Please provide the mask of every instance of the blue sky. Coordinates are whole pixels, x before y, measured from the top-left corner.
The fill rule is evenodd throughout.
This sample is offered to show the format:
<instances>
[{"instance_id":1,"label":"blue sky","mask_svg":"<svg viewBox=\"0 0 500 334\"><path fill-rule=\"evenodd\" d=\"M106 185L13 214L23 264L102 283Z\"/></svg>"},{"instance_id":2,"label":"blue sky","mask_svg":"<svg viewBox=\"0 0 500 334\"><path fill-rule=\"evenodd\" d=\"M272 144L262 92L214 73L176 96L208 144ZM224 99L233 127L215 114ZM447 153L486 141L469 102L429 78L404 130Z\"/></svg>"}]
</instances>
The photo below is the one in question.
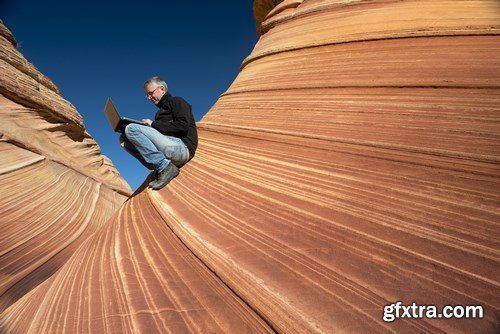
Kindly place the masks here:
<instances>
[{"instance_id":1,"label":"blue sky","mask_svg":"<svg viewBox=\"0 0 500 334\"><path fill-rule=\"evenodd\" d=\"M138 2L91 0L74 2L68 1L0 0L0 17L16 38L20 52L44 74L50 78L62 92L63 97L72 103L83 117L87 130L97 141L103 154L111 159L121 174L134 190L140 185L149 172L117 145L118 134L112 131L103 113L106 98L111 97L122 115L134 118L153 118L156 107L146 100L142 86L145 80L157 74L166 80L172 94L183 97L192 104L195 120L199 121L227 89L238 74L243 59L250 54L257 40L251 0L187 1L144 1Z\"/></svg>"}]
</instances>

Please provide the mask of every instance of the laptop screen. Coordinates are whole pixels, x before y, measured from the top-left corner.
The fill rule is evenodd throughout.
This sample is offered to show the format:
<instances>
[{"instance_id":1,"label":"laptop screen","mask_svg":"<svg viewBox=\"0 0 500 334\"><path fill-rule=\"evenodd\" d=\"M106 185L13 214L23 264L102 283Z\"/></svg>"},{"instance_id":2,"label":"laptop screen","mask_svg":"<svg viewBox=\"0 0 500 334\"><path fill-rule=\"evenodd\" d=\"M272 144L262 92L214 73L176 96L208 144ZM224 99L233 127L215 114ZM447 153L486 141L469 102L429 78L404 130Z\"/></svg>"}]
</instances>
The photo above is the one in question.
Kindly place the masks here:
<instances>
[{"instance_id":1,"label":"laptop screen","mask_svg":"<svg viewBox=\"0 0 500 334\"><path fill-rule=\"evenodd\" d=\"M120 116L117 111L110 97L109 99L108 97L105 108L105 113L111 126L114 130L117 130L120 120Z\"/></svg>"}]
</instances>

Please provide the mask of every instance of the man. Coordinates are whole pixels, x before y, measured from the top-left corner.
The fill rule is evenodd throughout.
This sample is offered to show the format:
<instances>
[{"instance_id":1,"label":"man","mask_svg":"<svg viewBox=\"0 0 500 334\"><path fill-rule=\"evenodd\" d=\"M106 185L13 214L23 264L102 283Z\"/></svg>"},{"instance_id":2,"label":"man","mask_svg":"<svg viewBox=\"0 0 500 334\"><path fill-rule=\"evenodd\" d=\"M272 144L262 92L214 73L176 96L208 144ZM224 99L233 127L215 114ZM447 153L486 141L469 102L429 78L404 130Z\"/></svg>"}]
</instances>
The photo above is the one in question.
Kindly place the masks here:
<instances>
[{"instance_id":1,"label":"man","mask_svg":"<svg viewBox=\"0 0 500 334\"><path fill-rule=\"evenodd\" d=\"M148 184L152 189L157 190L161 189L180 173L178 166L185 164L194 156L198 143L197 130L191 107L183 98L171 96L165 81L158 77L151 77L144 85L146 96L151 102L159 108L153 122L149 119L141 119L147 125L133 124L127 125L119 140L121 146L140 161L147 168L154 171L155 178Z\"/></svg>"}]
</instances>

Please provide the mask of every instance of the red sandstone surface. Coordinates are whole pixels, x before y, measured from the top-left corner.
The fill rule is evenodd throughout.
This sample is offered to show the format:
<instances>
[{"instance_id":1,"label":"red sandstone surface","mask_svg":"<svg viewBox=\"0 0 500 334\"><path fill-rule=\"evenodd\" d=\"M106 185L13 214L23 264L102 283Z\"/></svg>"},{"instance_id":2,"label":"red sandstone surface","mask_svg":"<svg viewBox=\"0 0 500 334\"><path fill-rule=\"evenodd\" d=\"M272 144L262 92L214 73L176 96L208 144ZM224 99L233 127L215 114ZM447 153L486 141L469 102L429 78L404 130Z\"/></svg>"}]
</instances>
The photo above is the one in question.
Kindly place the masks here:
<instances>
[{"instance_id":1,"label":"red sandstone surface","mask_svg":"<svg viewBox=\"0 0 500 334\"><path fill-rule=\"evenodd\" d=\"M25 248L39 247L49 261L61 260L60 269L26 294L19 293L1 313L0 328L9 333L93 332L122 333L246 333L269 332L294 333L423 333L494 333L499 330L500 308L500 6L497 1L342 1L327 0L279 1L255 0L254 7L260 38L253 52L244 60L239 76L199 124L200 146L196 156L173 182L159 192L140 189L105 223L82 212L81 220L103 226L89 232L78 246L52 257L53 246L37 243L45 218L37 229L22 232L13 227L19 220L39 214L37 209L10 211L20 188L13 173L20 173L31 181L41 167L60 176L59 168L68 168L70 162L62 165L32 149L1 142L2 166L2 189L12 189L0 201L0 218L11 217L1 240L13 238L11 249L24 242L33 242ZM484 319L398 319L389 323L382 320L384 306L399 301L424 305L483 305ZM88 201L99 203L95 188L105 188L109 197L118 193L99 183L85 182L86 172L71 170L59 177L78 184ZM22 277L27 260L9 268L8 277ZM0 263L14 263L16 252L3 252ZM59 115L78 123L78 116L61 111ZM28 194L24 206L37 201ZM55 152L50 157L72 154ZM64 226L70 236L74 227Z\"/></svg>"},{"instance_id":2,"label":"red sandstone surface","mask_svg":"<svg viewBox=\"0 0 500 334\"><path fill-rule=\"evenodd\" d=\"M61 268L85 240L105 224L111 216L125 201L131 193L131 189L121 177L109 159L101 154L97 143L85 132L81 116L71 104L62 98L57 87L22 56L16 49L16 40L0 21L0 241L0 313L5 310ZM15 330L7 330L2 328L2 332L10 332Z\"/></svg>"}]
</instances>

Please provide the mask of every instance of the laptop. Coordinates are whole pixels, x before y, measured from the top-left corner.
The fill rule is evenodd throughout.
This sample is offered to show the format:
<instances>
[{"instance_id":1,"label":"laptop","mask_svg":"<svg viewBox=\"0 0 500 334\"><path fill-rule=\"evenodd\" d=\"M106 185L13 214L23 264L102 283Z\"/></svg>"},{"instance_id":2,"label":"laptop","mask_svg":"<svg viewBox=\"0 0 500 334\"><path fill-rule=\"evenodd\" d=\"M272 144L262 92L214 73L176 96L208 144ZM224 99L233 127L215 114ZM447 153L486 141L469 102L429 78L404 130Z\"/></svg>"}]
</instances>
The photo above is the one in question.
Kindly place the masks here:
<instances>
[{"instance_id":1,"label":"laptop","mask_svg":"<svg viewBox=\"0 0 500 334\"><path fill-rule=\"evenodd\" d=\"M106 115L111 126L115 132L123 133L127 125L132 123L144 125L148 125L141 121L136 120L121 116L118 112L110 97L109 99L108 97L105 107L104 111Z\"/></svg>"}]
</instances>

